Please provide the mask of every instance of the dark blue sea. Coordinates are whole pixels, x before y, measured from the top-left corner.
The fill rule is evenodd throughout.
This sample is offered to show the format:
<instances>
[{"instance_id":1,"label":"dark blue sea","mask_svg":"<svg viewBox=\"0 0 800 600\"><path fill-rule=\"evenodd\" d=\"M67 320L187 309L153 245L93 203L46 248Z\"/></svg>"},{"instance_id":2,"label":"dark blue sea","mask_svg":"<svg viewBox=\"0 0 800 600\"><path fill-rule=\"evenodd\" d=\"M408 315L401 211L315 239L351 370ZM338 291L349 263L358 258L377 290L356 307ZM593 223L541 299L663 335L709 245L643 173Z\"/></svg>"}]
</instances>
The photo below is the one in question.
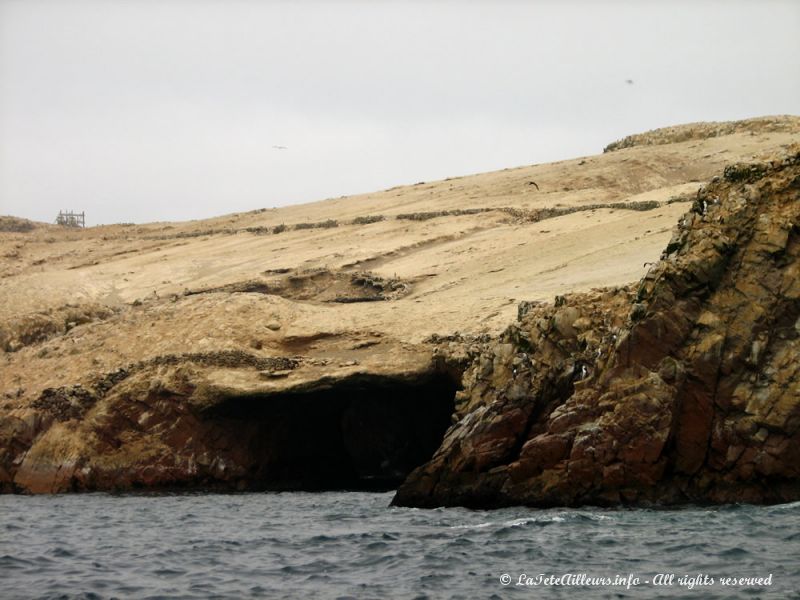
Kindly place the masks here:
<instances>
[{"instance_id":1,"label":"dark blue sea","mask_svg":"<svg viewBox=\"0 0 800 600\"><path fill-rule=\"evenodd\" d=\"M457 508L426 510L388 507L393 493L332 492L225 494L0 496L0 599L55 598L306 598L617 598L800 598L800 503L766 507L739 506L683 508L679 510L535 509L515 508L481 512Z\"/></svg>"}]
</instances>

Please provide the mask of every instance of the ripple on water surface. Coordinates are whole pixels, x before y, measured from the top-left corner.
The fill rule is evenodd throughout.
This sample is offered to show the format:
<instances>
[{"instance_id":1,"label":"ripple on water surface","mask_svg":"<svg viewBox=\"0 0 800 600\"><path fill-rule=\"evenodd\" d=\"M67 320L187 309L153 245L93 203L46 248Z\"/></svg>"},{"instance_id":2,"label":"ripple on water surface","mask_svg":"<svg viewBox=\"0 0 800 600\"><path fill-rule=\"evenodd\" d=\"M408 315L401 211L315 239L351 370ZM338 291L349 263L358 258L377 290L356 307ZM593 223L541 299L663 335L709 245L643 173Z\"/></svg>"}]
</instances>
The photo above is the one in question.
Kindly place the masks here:
<instances>
[{"instance_id":1,"label":"ripple on water surface","mask_svg":"<svg viewBox=\"0 0 800 600\"><path fill-rule=\"evenodd\" d=\"M0 595L4 598L309 598L502 598L507 596L534 598L800 598L800 502L770 507L734 506L672 510L534 509L510 508L493 511L473 511L459 508L424 510L388 507L392 493L329 492L319 493L124 495L0 496ZM532 576L573 574L593 577L636 576L647 581L659 573L675 574L674 584L657 588L643 583L636 587L516 586L521 574ZM771 587L721 587L719 577L764 577L772 573ZM684 576L715 576L715 585L689 587L677 581ZM499 578L508 573L512 583L504 587Z\"/></svg>"}]
</instances>

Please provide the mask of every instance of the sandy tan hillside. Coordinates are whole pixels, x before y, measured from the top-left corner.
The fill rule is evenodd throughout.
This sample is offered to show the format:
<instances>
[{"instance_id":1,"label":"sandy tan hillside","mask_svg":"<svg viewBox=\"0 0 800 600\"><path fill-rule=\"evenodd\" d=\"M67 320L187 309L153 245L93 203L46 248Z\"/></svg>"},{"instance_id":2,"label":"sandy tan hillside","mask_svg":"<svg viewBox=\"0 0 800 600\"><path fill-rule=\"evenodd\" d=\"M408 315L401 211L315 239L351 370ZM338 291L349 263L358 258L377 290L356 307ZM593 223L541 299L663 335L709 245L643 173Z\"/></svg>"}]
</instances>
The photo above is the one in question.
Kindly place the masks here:
<instances>
[{"instance_id":1,"label":"sandy tan hillside","mask_svg":"<svg viewBox=\"0 0 800 600\"><path fill-rule=\"evenodd\" d=\"M118 385L111 373L124 367L128 385L173 385L176 377L208 399L216 395L265 394L308 388L356 375L412 376L430 371L435 349L430 336L497 334L516 318L520 301L550 301L558 294L626 284L640 278L663 251L680 216L687 210L698 188L730 163L774 156L800 140L800 117L772 117L731 124L693 124L624 139L623 148L588 157L400 187L369 194L276 209L265 209L194 222L104 226L78 230L38 224L28 231L24 221L3 219L0 227L0 409L20 422L5 428L28 427L30 440L39 440L24 460L54 452L52 444L65 444L76 457L95 440L70 437L70 414L105 419L102 406L67 396L59 423L45 432L30 406L41 401L44 389L78 385L97 390ZM29 489L48 486L32 478ZM43 465L43 481L53 476Z\"/></svg>"},{"instance_id":2,"label":"sandy tan hillside","mask_svg":"<svg viewBox=\"0 0 800 600\"><path fill-rule=\"evenodd\" d=\"M19 349L29 315L70 305L103 305L119 311L101 324L80 327L46 344L5 356L4 388L15 385L16 364L42 368L42 385L64 384L64 377L46 367L66 351L77 369L67 377L76 380L87 370L81 359L109 368L162 353L262 345L264 355L281 350L281 342L324 336L360 338L371 334L416 344L433 334L496 332L513 320L520 300L551 300L555 294L631 282L646 272L645 263L656 260L696 189L730 162L754 159L799 139L800 118L757 119L729 129L735 133L666 144L662 129L640 137L657 140L660 145L642 145L590 157L402 187L377 193L183 223L102 226L79 231L44 225L28 233L0 233L0 317L6 350ZM330 300L364 292L350 281L357 273L370 273L404 286L393 302L335 303ZM242 282L257 282L279 289L275 295L259 293L183 295ZM602 209L579 210L585 206L644 201L659 203L653 210ZM425 220L397 219L400 214L474 210L487 211L474 214L439 216ZM550 208L575 208L578 212L531 222L526 215ZM706 124L666 129L678 140L707 131ZM338 227L295 229L306 224L321 224L334 219ZM332 281L341 288L325 294ZM275 234L274 227L282 225L288 230Z\"/></svg>"}]
</instances>

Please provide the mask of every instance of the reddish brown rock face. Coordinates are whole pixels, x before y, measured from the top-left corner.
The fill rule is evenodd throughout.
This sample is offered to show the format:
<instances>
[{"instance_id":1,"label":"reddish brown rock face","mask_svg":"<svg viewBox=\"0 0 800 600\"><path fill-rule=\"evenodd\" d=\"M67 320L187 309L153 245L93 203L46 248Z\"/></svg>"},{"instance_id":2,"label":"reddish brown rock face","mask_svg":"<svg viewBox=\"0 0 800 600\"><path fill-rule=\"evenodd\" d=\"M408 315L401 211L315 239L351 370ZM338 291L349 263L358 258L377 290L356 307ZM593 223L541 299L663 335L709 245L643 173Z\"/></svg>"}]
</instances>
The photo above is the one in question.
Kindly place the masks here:
<instances>
[{"instance_id":1,"label":"reddish brown rock face","mask_svg":"<svg viewBox=\"0 0 800 600\"><path fill-rule=\"evenodd\" d=\"M450 422L455 385L449 377L421 374L414 382L358 376L329 387L282 394L235 395L201 389L201 370L190 362L161 368L157 380L150 364L117 383L105 397L81 387L50 390L41 397L36 407L3 422L0 437L6 449L0 456L0 485L6 491L44 493L73 491L175 488L245 490L394 489L413 468L431 458Z\"/></svg>"},{"instance_id":2,"label":"reddish brown rock face","mask_svg":"<svg viewBox=\"0 0 800 600\"><path fill-rule=\"evenodd\" d=\"M728 166L723 177L699 191L694 207L677 228L666 252L635 289L600 290L558 299L555 307L534 307L467 370L456 408L458 420L431 461L414 471L398 491L394 504L424 506L463 504L480 508L522 503L537 506L624 503L733 502L776 502L800 499L800 226L800 153L768 164Z\"/></svg>"}]
</instances>

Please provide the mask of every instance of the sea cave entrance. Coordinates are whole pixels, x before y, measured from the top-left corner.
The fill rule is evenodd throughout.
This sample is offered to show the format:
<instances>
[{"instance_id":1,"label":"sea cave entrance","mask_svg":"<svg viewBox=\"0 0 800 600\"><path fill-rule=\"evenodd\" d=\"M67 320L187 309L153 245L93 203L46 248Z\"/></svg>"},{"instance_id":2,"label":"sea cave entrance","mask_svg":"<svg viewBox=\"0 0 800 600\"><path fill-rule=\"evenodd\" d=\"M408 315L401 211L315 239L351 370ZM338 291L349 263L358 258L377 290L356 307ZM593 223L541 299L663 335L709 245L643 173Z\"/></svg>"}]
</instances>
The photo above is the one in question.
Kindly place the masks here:
<instances>
[{"instance_id":1,"label":"sea cave entrance","mask_svg":"<svg viewBox=\"0 0 800 600\"><path fill-rule=\"evenodd\" d=\"M376 376L361 375L312 390L277 395L232 397L222 400L206 416L227 433L227 445L234 444L240 449L237 453L248 467L248 475L238 483L241 488L256 490L363 490L384 491L396 488L414 468L429 460L440 444L451 421L458 384L448 375L436 373L421 376L413 381Z\"/></svg>"}]
</instances>

